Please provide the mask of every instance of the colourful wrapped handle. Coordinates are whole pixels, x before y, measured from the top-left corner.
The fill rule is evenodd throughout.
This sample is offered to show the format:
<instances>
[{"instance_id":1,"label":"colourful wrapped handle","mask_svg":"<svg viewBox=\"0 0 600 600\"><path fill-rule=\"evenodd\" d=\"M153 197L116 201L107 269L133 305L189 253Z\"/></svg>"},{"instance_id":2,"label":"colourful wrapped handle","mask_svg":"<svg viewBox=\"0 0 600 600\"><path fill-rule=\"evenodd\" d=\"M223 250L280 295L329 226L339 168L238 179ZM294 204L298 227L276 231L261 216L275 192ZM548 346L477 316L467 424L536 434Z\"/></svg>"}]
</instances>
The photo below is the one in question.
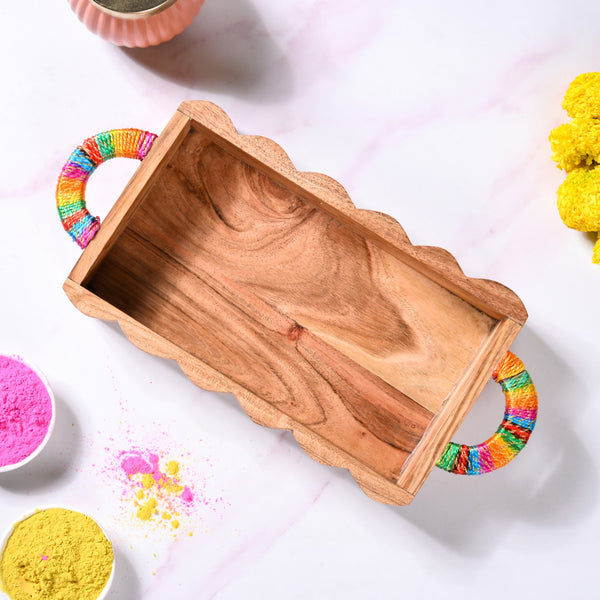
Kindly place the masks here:
<instances>
[{"instance_id":1,"label":"colourful wrapped handle","mask_svg":"<svg viewBox=\"0 0 600 600\"><path fill-rule=\"evenodd\" d=\"M471 446L450 442L436 465L449 472L458 474L477 475L489 472L504 466L514 458L525 446L536 424L538 404L536 389L529 375L520 359L508 351L493 373L494 380L500 384L505 395L506 403L504 418L496 433L484 443Z\"/></svg>"},{"instance_id":2,"label":"colourful wrapped handle","mask_svg":"<svg viewBox=\"0 0 600 600\"><path fill-rule=\"evenodd\" d=\"M136 158L141 160L145 158L157 136L149 132L136 129L116 129L98 134L85 140L82 145L75 149L62 169L58 182L56 192L57 209L64 228L82 249L86 247L100 227L100 219L91 215L86 207L85 194L87 181L96 168L105 161L115 157Z\"/></svg>"}]
</instances>

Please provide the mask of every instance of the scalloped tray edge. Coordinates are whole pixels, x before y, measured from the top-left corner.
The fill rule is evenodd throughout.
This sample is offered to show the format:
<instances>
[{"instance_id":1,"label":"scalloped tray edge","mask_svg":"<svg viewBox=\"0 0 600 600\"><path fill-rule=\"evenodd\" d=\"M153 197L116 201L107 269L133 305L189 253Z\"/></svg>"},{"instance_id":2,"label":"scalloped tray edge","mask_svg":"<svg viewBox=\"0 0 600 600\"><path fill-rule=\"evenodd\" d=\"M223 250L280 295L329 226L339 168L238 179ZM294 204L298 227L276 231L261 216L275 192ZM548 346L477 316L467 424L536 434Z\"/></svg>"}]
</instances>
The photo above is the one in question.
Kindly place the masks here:
<instances>
[{"instance_id":1,"label":"scalloped tray edge","mask_svg":"<svg viewBox=\"0 0 600 600\"><path fill-rule=\"evenodd\" d=\"M218 130L220 136L255 157L260 156L264 165L273 170L271 174L283 172L288 179L312 193L313 197L308 199L318 206L324 206L317 196L324 193L328 195L328 203L336 207L342 220L354 220L370 230L375 230L387 248L400 248L411 265L427 274L434 274L448 280L448 271L459 281L455 291L470 300L477 298L485 304L488 313L495 317L508 316L521 325L527 320L528 314L522 301L510 288L496 281L483 278L473 278L466 275L453 255L446 249L435 246L419 246L413 245L401 224L393 217L385 213L356 207L344 186L332 177L322 173L297 170L291 158L279 144L270 138L256 135L240 134L226 112L218 106L208 101L184 101L177 110L193 121L209 122L212 130ZM509 295L511 299L502 307L497 306L491 296L500 290Z\"/></svg>"}]
</instances>

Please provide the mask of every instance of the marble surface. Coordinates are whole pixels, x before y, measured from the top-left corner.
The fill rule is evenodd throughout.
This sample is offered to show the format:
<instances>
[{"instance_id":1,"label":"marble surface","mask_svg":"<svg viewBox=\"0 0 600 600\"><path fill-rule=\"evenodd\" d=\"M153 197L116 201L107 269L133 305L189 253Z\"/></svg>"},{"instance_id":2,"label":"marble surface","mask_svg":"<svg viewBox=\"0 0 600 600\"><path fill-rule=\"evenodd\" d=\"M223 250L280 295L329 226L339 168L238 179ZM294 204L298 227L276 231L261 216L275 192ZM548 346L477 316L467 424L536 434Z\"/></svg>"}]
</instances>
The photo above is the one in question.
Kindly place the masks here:
<instances>
[{"instance_id":1,"label":"marble surface","mask_svg":"<svg viewBox=\"0 0 600 600\"><path fill-rule=\"evenodd\" d=\"M36 506L70 505L96 517L110 534L117 553L117 572L110 600L284 598L505 598L508 593L549 598L594 597L600 524L598 451L599 395L597 391L600 267L591 265L592 237L566 228L557 216L555 193L564 176L550 160L548 132L567 118L560 104L568 83L581 72L600 70L599 4L589 1L510 0L506 2L358 0L208 0L193 25L174 41L148 50L123 50L88 33L64 2L0 2L1 84L0 347L27 357L45 372L58 397L57 429L47 449L24 470L0 476L0 530ZM400 221L414 243L442 246L454 254L468 276L496 279L517 291L531 315L512 348L526 363L539 391L542 413L528 448L508 467L486 477L465 479L435 469L410 507L389 507L368 499L346 472L311 461L288 433L255 426L230 396L202 391L185 378L175 364L140 352L115 326L82 315L70 303L60 287L81 252L62 231L54 204L55 180L70 151L86 137L109 128L138 127L159 132L183 99L208 99L224 107L241 132L272 137L286 150L299 169L324 172L342 182L358 206L388 212ZM182 462L186 476L205 503L181 521L180 533L137 523L119 480L108 468L118 452L135 446L155 449ZM87 197L91 211L104 216L136 167L133 161L112 161L92 176ZM462 442L477 443L494 431L504 410L501 392L491 383L456 435Z\"/></svg>"}]
</instances>

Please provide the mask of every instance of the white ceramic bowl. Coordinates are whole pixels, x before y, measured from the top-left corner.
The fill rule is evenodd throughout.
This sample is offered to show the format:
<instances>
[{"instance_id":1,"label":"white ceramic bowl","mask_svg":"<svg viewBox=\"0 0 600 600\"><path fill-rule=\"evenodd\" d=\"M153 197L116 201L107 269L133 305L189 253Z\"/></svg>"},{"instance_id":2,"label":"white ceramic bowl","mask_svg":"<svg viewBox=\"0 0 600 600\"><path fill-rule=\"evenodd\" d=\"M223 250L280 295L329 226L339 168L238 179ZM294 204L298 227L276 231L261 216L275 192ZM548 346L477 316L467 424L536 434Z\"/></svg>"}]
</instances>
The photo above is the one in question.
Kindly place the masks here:
<instances>
[{"instance_id":1,"label":"white ceramic bowl","mask_svg":"<svg viewBox=\"0 0 600 600\"><path fill-rule=\"evenodd\" d=\"M33 510L27 513L11 526L7 530L0 540L0 563L1 561L7 544L14 530L14 526L37 513L47 510L56 508L81 513L90 516L72 507L60 506L48 506ZM111 546L113 553L113 560L110 575L103 589L96 600L105 600L111 588L114 579L115 567L115 562L114 549L109 537L103 527L99 524L97 520L93 519L104 535ZM0 570L0 597L11 598L1 591L2 583L2 575Z\"/></svg>"},{"instance_id":2,"label":"white ceramic bowl","mask_svg":"<svg viewBox=\"0 0 600 600\"><path fill-rule=\"evenodd\" d=\"M52 410L52 414L49 426L45 436L41 443L33 452L18 463L9 464L4 466L0 466L0 473L11 471L19 468L25 465L34 459L43 449L46 445L53 431L55 423L56 409L54 395L46 377L40 370L29 362L25 360L19 355L10 353L0 353L0 356L7 357L20 362L35 372L42 382L45 387L50 399Z\"/></svg>"}]
</instances>

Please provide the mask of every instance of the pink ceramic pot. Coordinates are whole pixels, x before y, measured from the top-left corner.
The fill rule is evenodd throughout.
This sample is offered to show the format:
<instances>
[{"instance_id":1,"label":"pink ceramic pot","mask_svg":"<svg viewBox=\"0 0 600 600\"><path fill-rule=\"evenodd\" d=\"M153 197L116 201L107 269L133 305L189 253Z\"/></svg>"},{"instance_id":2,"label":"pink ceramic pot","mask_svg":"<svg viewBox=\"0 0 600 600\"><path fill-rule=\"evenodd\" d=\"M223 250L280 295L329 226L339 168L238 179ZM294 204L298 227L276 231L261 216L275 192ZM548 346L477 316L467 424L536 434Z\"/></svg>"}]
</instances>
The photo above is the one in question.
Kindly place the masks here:
<instances>
[{"instance_id":1,"label":"pink ceramic pot","mask_svg":"<svg viewBox=\"0 0 600 600\"><path fill-rule=\"evenodd\" d=\"M69 0L71 7L80 19L92 32L117 45L131 47L145 47L159 44L169 40L189 26L205 0Z\"/></svg>"}]
</instances>

